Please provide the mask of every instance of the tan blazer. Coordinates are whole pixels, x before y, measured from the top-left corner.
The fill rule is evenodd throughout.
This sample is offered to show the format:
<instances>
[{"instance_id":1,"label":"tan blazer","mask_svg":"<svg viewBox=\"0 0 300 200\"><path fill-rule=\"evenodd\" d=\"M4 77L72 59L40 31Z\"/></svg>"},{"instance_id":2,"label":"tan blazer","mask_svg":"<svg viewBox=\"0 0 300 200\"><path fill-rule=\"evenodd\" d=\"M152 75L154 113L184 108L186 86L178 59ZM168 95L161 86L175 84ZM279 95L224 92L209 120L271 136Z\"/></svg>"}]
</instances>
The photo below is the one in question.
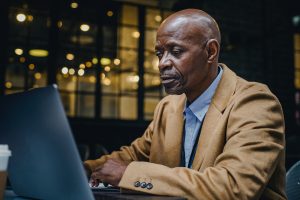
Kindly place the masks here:
<instances>
[{"instance_id":1,"label":"tan blazer","mask_svg":"<svg viewBox=\"0 0 300 200\"><path fill-rule=\"evenodd\" d=\"M183 112L186 99L185 95L170 95L161 100L156 108L153 120L142 137L138 138L128 147L122 147L120 151L114 152L109 156L102 157L97 160L86 161L85 164L93 170L96 166L100 165L109 157L118 158L130 162L119 184L122 188L160 195L181 196L190 199L218 199L222 200L245 199L286 199L285 190L285 149L284 122L282 109L278 100L265 85L246 81L239 77L222 63L221 65L224 71L220 82L204 120L192 168L178 167L180 163L181 145L183 130ZM150 183L154 187L135 187L136 181Z\"/></svg>"}]
</instances>

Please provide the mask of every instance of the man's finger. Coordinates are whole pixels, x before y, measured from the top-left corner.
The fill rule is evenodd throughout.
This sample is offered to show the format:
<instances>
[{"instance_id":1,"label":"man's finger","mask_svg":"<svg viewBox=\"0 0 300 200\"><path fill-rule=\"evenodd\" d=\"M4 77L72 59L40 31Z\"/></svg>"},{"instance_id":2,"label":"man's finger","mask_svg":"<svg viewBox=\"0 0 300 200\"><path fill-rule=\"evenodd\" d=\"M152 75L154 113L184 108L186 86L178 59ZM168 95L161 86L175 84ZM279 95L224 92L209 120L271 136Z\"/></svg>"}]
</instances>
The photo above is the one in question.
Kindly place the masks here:
<instances>
[{"instance_id":1,"label":"man's finger","mask_svg":"<svg viewBox=\"0 0 300 200\"><path fill-rule=\"evenodd\" d=\"M99 186L100 181L97 179L90 179L90 185L91 187L95 187Z\"/></svg>"}]
</instances>

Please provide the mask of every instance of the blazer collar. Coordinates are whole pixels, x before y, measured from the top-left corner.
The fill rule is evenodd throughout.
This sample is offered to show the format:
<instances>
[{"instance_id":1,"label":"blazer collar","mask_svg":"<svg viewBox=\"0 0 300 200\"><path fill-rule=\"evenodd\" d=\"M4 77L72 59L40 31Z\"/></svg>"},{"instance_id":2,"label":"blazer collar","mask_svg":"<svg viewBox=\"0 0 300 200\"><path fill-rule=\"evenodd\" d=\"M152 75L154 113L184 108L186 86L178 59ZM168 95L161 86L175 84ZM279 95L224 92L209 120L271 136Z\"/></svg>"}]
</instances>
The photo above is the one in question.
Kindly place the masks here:
<instances>
[{"instance_id":1,"label":"blazer collar","mask_svg":"<svg viewBox=\"0 0 300 200\"><path fill-rule=\"evenodd\" d=\"M210 146L210 142L214 136L214 131L218 124L219 119L222 115L223 112L228 104L230 99L234 93L236 87L237 77L234 72L233 72L224 64L219 64L223 70L223 74L218 86L214 95L211 103L204 119L200 135L198 142L198 145L192 166L192 169L199 170L204 159L207 151L209 151Z\"/></svg>"},{"instance_id":2,"label":"blazer collar","mask_svg":"<svg viewBox=\"0 0 300 200\"><path fill-rule=\"evenodd\" d=\"M236 74L228 68L225 64L221 63L219 63L219 66L221 66L223 70L223 74L215 93L212 100L212 104L222 113L225 109L231 97L234 93L236 88L237 78Z\"/></svg>"}]
</instances>

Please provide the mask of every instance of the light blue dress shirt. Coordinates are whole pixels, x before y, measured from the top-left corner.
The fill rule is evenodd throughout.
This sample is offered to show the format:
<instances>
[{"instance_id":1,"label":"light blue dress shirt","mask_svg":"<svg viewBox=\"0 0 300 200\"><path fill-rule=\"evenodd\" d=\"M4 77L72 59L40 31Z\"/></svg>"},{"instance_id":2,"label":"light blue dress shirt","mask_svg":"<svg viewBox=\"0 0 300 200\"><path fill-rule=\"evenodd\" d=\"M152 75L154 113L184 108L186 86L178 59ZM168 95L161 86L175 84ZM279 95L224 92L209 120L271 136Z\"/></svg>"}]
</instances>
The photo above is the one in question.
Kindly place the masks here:
<instances>
[{"instance_id":1,"label":"light blue dress shirt","mask_svg":"<svg viewBox=\"0 0 300 200\"><path fill-rule=\"evenodd\" d=\"M193 101L193 103L189 105L186 102L186 107L183 113L184 114L185 122L185 133L184 144L185 166L190 168L189 163L190 159L194 159L195 158L191 158L194 144L195 144L199 131L205 115L208 110L210 104L213 96L220 80L222 76L223 71L221 67L219 67L219 72L217 76L213 82L211 84L197 99Z\"/></svg>"}]
</instances>

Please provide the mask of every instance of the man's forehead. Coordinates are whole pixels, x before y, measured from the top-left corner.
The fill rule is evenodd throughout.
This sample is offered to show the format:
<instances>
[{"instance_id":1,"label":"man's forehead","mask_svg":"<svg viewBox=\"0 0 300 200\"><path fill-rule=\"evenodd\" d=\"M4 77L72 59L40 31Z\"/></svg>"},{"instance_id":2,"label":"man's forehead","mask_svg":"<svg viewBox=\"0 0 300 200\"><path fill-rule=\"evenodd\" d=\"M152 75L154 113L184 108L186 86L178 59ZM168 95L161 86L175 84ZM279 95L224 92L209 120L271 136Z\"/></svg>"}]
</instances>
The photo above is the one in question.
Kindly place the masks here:
<instances>
[{"instance_id":1,"label":"man's forehead","mask_svg":"<svg viewBox=\"0 0 300 200\"><path fill-rule=\"evenodd\" d=\"M156 40L155 47L155 48L170 47L179 46L183 46L187 45L186 41L185 43L184 40L177 40L171 39L169 40L162 41L160 40Z\"/></svg>"},{"instance_id":2,"label":"man's forehead","mask_svg":"<svg viewBox=\"0 0 300 200\"><path fill-rule=\"evenodd\" d=\"M178 38L185 38L200 37L207 34L205 33L208 31L207 22L204 18L194 18L183 16L179 17L177 17L170 20L168 20L162 23L157 32L157 38L161 37L172 36Z\"/></svg>"},{"instance_id":3,"label":"man's forehead","mask_svg":"<svg viewBox=\"0 0 300 200\"><path fill-rule=\"evenodd\" d=\"M190 23L187 17L181 16L183 17L178 17L168 20L164 21L160 26L158 30L158 35L161 34L165 34L167 32L171 33L175 33L181 29L179 28L182 28L189 25Z\"/></svg>"},{"instance_id":4,"label":"man's forehead","mask_svg":"<svg viewBox=\"0 0 300 200\"><path fill-rule=\"evenodd\" d=\"M191 24L184 24L180 23L182 24L177 24L169 26L162 27L157 33L156 41L156 45L169 44L178 44L178 45L186 43L195 42L203 39L203 35L199 29Z\"/></svg>"}]
</instances>

